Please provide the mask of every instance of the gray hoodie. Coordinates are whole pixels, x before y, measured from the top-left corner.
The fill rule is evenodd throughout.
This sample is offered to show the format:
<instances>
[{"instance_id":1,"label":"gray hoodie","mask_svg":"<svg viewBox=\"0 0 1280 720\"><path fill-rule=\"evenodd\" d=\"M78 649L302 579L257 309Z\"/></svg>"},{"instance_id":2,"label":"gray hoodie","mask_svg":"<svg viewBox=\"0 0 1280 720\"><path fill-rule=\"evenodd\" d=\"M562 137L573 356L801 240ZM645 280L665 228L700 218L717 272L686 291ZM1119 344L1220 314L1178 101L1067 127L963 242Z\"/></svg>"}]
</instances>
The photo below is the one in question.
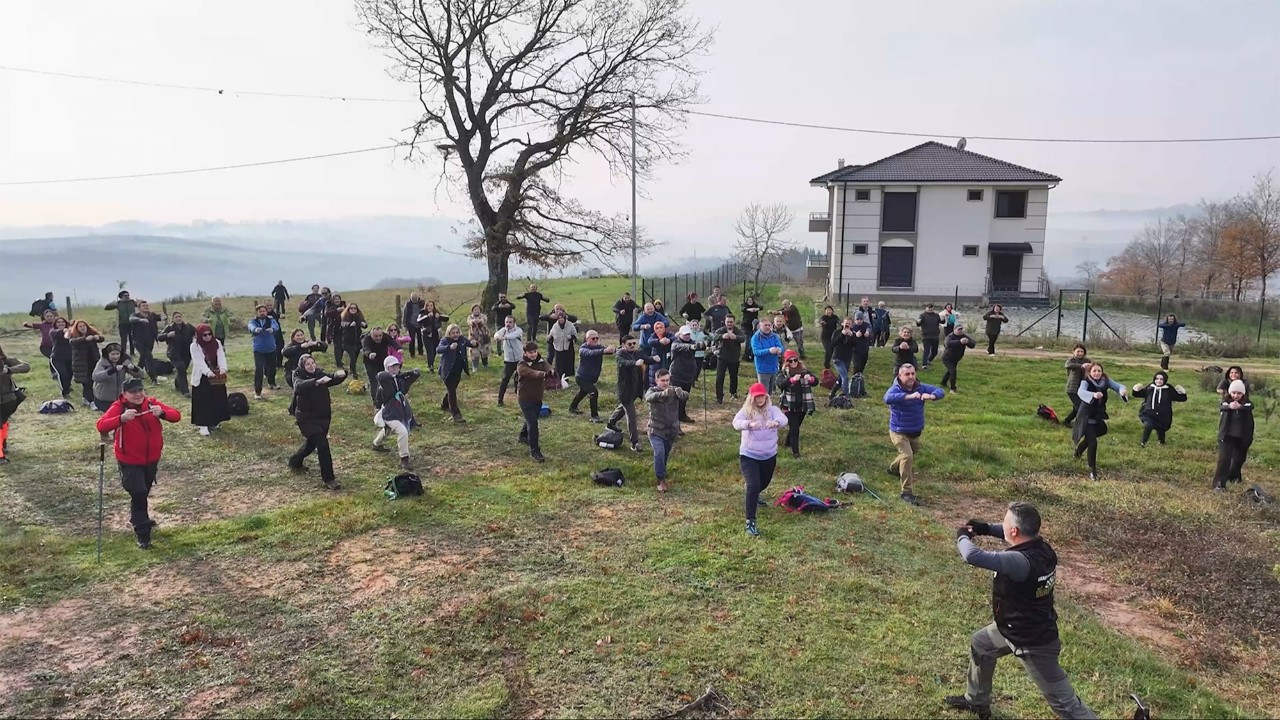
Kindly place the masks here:
<instances>
[{"instance_id":1,"label":"gray hoodie","mask_svg":"<svg viewBox=\"0 0 1280 720\"><path fill-rule=\"evenodd\" d=\"M504 325L495 332L494 340L500 345L504 362L519 363L523 357L523 330L518 326L508 329Z\"/></svg>"},{"instance_id":2,"label":"gray hoodie","mask_svg":"<svg viewBox=\"0 0 1280 720\"><path fill-rule=\"evenodd\" d=\"M96 400L107 402L113 402L121 396L124 382L130 376L141 378L144 372L135 365L126 357L122 357L119 365L113 365L107 358L108 353L104 352L92 374L94 396Z\"/></svg>"}]
</instances>

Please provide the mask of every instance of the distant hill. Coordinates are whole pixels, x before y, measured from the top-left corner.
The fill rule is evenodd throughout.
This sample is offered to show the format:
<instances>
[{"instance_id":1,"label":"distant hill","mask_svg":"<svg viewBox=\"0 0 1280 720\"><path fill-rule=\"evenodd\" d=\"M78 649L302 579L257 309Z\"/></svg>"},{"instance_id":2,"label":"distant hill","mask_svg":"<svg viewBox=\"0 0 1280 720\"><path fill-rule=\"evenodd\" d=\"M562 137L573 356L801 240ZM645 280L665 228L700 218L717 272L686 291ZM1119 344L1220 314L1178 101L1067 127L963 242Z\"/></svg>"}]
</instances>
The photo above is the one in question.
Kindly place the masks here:
<instances>
[{"instance_id":1,"label":"distant hill","mask_svg":"<svg viewBox=\"0 0 1280 720\"><path fill-rule=\"evenodd\" d=\"M336 291L368 288L391 271L402 271L419 262L440 271L442 264L453 282L482 279L483 267L468 260L436 252L429 261L401 249L362 245L360 255L329 252L325 243L316 243L312 249L300 250L281 243L232 243L146 235L97 235L0 242L0 311L22 311L46 291L53 291L59 301L70 295L85 303L105 301L118 293L118 281L125 281L135 297L158 300L166 297L203 291L210 294L259 295L265 298L278 280L283 280L292 293L304 293L313 282L327 285Z\"/></svg>"},{"instance_id":2,"label":"distant hill","mask_svg":"<svg viewBox=\"0 0 1280 720\"><path fill-rule=\"evenodd\" d=\"M391 277L380 280L372 286L372 289L389 289L404 288L427 287L438 286L442 284L441 281L434 277L412 278Z\"/></svg>"}]
</instances>

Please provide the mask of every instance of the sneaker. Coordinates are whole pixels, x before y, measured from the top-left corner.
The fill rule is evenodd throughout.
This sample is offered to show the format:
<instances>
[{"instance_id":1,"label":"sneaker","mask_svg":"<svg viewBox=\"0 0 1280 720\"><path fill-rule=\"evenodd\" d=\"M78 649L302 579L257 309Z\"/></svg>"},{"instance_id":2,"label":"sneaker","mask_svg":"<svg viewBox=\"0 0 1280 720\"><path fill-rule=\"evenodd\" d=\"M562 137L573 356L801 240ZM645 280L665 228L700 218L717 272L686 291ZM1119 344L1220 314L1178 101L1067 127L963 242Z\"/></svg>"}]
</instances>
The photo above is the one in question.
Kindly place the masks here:
<instances>
[{"instance_id":1,"label":"sneaker","mask_svg":"<svg viewBox=\"0 0 1280 720\"><path fill-rule=\"evenodd\" d=\"M1091 469L1089 473L1089 481L1098 481L1098 474L1096 469Z\"/></svg>"},{"instance_id":2,"label":"sneaker","mask_svg":"<svg viewBox=\"0 0 1280 720\"><path fill-rule=\"evenodd\" d=\"M910 492L904 492L900 494L900 499L901 499L908 504L914 506L920 506L921 504L920 500Z\"/></svg>"},{"instance_id":3,"label":"sneaker","mask_svg":"<svg viewBox=\"0 0 1280 720\"><path fill-rule=\"evenodd\" d=\"M738 395L734 394L732 396L731 394L731 399L736 402L736 401L740 401L740 399Z\"/></svg>"},{"instance_id":4,"label":"sneaker","mask_svg":"<svg viewBox=\"0 0 1280 720\"><path fill-rule=\"evenodd\" d=\"M531 452L531 458L536 462L541 463L545 462L546 459L540 451L535 450Z\"/></svg>"},{"instance_id":5,"label":"sneaker","mask_svg":"<svg viewBox=\"0 0 1280 720\"><path fill-rule=\"evenodd\" d=\"M900 477L900 470L897 466L891 465L887 468L887 474L896 477Z\"/></svg>"},{"instance_id":6,"label":"sneaker","mask_svg":"<svg viewBox=\"0 0 1280 720\"><path fill-rule=\"evenodd\" d=\"M695 424L697 422L693 418L689 417L683 417L678 419L683 423Z\"/></svg>"},{"instance_id":7,"label":"sneaker","mask_svg":"<svg viewBox=\"0 0 1280 720\"><path fill-rule=\"evenodd\" d=\"M380 452L389 452L389 448L386 447L377 443L373 443L371 448L375 451Z\"/></svg>"},{"instance_id":8,"label":"sneaker","mask_svg":"<svg viewBox=\"0 0 1280 720\"><path fill-rule=\"evenodd\" d=\"M717 405L723 405L724 401L723 398L717 398L715 402L716 402Z\"/></svg>"},{"instance_id":9,"label":"sneaker","mask_svg":"<svg viewBox=\"0 0 1280 720\"><path fill-rule=\"evenodd\" d=\"M505 407L504 403L502 399L497 400L497 406L500 407Z\"/></svg>"},{"instance_id":10,"label":"sneaker","mask_svg":"<svg viewBox=\"0 0 1280 720\"><path fill-rule=\"evenodd\" d=\"M571 407L567 410L571 414L580 415L584 414L583 411L575 407Z\"/></svg>"},{"instance_id":11,"label":"sneaker","mask_svg":"<svg viewBox=\"0 0 1280 720\"><path fill-rule=\"evenodd\" d=\"M761 534L754 520L747 520L746 522L745 531L749 536L756 537Z\"/></svg>"},{"instance_id":12,"label":"sneaker","mask_svg":"<svg viewBox=\"0 0 1280 720\"><path fill-rule=\"evenodd\" d=\"M208 427L202 426L198 428L199 434L204 437L208 437L210 435L210 431Z\"/></svg>"},{"instance_id":13,"label":"sneaker","mask_svg":"<svg viewBox=\"0 0 1280 720\"><path fill-rule=\"evenodd\" d=\"M1147 444L1145 441L1141 441L1140 444L1140 446L1141 448L1145 448Z\"/></svg>"},{"instance_id":14,"label":"sneaker","mask_svg":"<svg viewBox=\"0 0 1280 720\"><path fill-rule=\"evenodd\" d=\"M601 423L605 421L602 418L596 415L594 415L589 418L589 422L596 423Z\"/></svg>"},{"instance_id":15,"label":"sneaker","mask_svg":"<svg viewBox=\"0 0 1280 720\"><path fill-rule=\"evenodd\" d=\"M335 480L333 481L325 481L324 484L325 488L331 491L338 491L342 489L342 486Z\"/></svg>"},{"instance_id":16,"label":"sneaker","mask_svg":"<svg viewBox=\"0 0 1280 720\"><path fill-rule=\"evenodd\" d=\"M282 388L278 385L271 385L270 384L269 389L273 391L278 391Z\"/></svg>"},{"instance_id":17,"label":"sneaker","mask_svg":"<svg viewBox=\"0 0 1280 720\"><path fill-rule=\"evenodd\" d=\"M263 400L264 398L262 394L260 393L255 393L255 396L254 396L256 400Z\"/></svg>"},{"instance_id":18,"label":"sneaker","mask_svg":"<svg viewBox=\"0 0 1280 720\"><path fill-rule=\"evenodd\" d=\"M762 497L758 497L757 502L757 507L769 507L769 501Z\"/></svg>"},{"instance_id":19,"label":"sneaker","mask_svg":"<svg viewBox=\"0 0 1280 720\"><path fill-rule=\"evenodd\" d=\"M296 464L288 463L290 470L296 473L305 473L309 471L309 467L302 463Z\"/></svg>"},{"instance_id":20,"label":"sneaker","mask_svg":"<svg viewBox=\"0 0 1280 720\"><path fill-rule=\"evenodd\" d=\"M1226 491L1225 486L1215 485L1212 490L1216 493L1225 493Z\"/></svg>"},{"instance_id":21,"label":"sneaker","mask_svg":"<svg viewBox=\"0 0 1280 720\"><path fill-rule=\"evenodd\" d=\"M460 415L452 416L452 422L456 424L466 424L467 421Z\"/></svg>"},{"instance_id":22,"label":"sneaker","mask_svg":"<svg viewBox=\"0 0 1280 720\"><path fill-rule=\"evenodd\" d=\"M638 453L642 452L642 449L639 443L632 443L631 448L633 452Z\"/></svg>"},{"instance_id":23,"label":"sneaker","mask_svg":"<svg viewBox=\"0 0 1280 720\"><path fill-rule=\"evenodd\" d=\"M666 493L668 489L668 485L664 478L664 480L660 480L657 484L657 491L660 493Z\"/></svg>"},{"instance_id":24,"label":"sneaker","mask_svg":"<svg viewBox=\"0 0 1280 720\"><path fill-rule=\"evenodd\" d=\"M951 709L971 712L975 713L980 720L987 720L991 717L990 706L975 705L964 696L959 696L948 696L944 698L944 703Z\"/></svg>"},{"instance_id":25,"label":"sneaker","mask_svg":"<svg viewBox=\"0 0 1280 720\"><path fill-rule=\"evenodd\" d=\"M138 547L143 550L148 550L152 549L152 544L149 540L145 541L140 539L137 543Z\"/></svg>"}]
</instances>

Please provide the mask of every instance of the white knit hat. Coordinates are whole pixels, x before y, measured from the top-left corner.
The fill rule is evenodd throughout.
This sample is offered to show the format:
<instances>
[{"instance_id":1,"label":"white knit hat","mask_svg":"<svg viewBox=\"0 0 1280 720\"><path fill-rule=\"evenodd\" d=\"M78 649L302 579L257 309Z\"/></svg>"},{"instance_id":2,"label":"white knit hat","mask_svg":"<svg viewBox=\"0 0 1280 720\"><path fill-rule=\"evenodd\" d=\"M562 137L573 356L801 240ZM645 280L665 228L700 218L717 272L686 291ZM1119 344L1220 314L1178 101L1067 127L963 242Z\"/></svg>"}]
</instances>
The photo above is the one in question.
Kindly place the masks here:
<instances>
[{"instance_id":1,"label":"white knit hat","mask_svg":"<svg viewBox=\"0 0 1280 720\"><path fill-rule=\"evenodd\" d=\"M393 356L389 355L383 360L384 369L388 369L393 366L397 366L402 364L401 361Z\"/></svg>"},{"instance_id":2,"label":"white knit hat","mask_svg":"<svg viewBox=\"0 0 1280 720\"><path fill-rule=\"evenodd\" d=\"M1247 389L1245 383L1241 380L1238 379L1231 382L1228 389L1229 393L1239 393L1243 394L1247 393Z\"/></svg>"}]
</instances>

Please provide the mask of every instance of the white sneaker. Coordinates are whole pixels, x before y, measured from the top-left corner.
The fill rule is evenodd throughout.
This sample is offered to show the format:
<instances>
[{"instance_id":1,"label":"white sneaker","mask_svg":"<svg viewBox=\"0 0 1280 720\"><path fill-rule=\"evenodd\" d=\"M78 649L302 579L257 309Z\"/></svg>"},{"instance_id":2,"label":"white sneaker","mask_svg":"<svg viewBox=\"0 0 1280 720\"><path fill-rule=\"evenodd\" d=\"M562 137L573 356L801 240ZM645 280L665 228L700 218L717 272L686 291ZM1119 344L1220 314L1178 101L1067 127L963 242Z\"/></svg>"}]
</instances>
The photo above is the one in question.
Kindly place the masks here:
<instances>
[{"instance_id":1,"label":"white sneaker","mask_svg":"<svg viewBox=\"0 0 1280 720\"><path fill-rule=\"evenodd\" d=\"M198 433L202 436L207 437L211 434L208 428L209 427L202 426L198 427Z\"/></svg>"},{"instance_id":2,"label":"white sneaker","mask_svg":"<svg viewBox=\"0 0 1280 720\"><path fill-rule=\"evenodd\" d=\"M260 393L256 393L255 395L255 399L258 400L262 400L264 399L262 394Z\"/></svg>"}]
</instances>

